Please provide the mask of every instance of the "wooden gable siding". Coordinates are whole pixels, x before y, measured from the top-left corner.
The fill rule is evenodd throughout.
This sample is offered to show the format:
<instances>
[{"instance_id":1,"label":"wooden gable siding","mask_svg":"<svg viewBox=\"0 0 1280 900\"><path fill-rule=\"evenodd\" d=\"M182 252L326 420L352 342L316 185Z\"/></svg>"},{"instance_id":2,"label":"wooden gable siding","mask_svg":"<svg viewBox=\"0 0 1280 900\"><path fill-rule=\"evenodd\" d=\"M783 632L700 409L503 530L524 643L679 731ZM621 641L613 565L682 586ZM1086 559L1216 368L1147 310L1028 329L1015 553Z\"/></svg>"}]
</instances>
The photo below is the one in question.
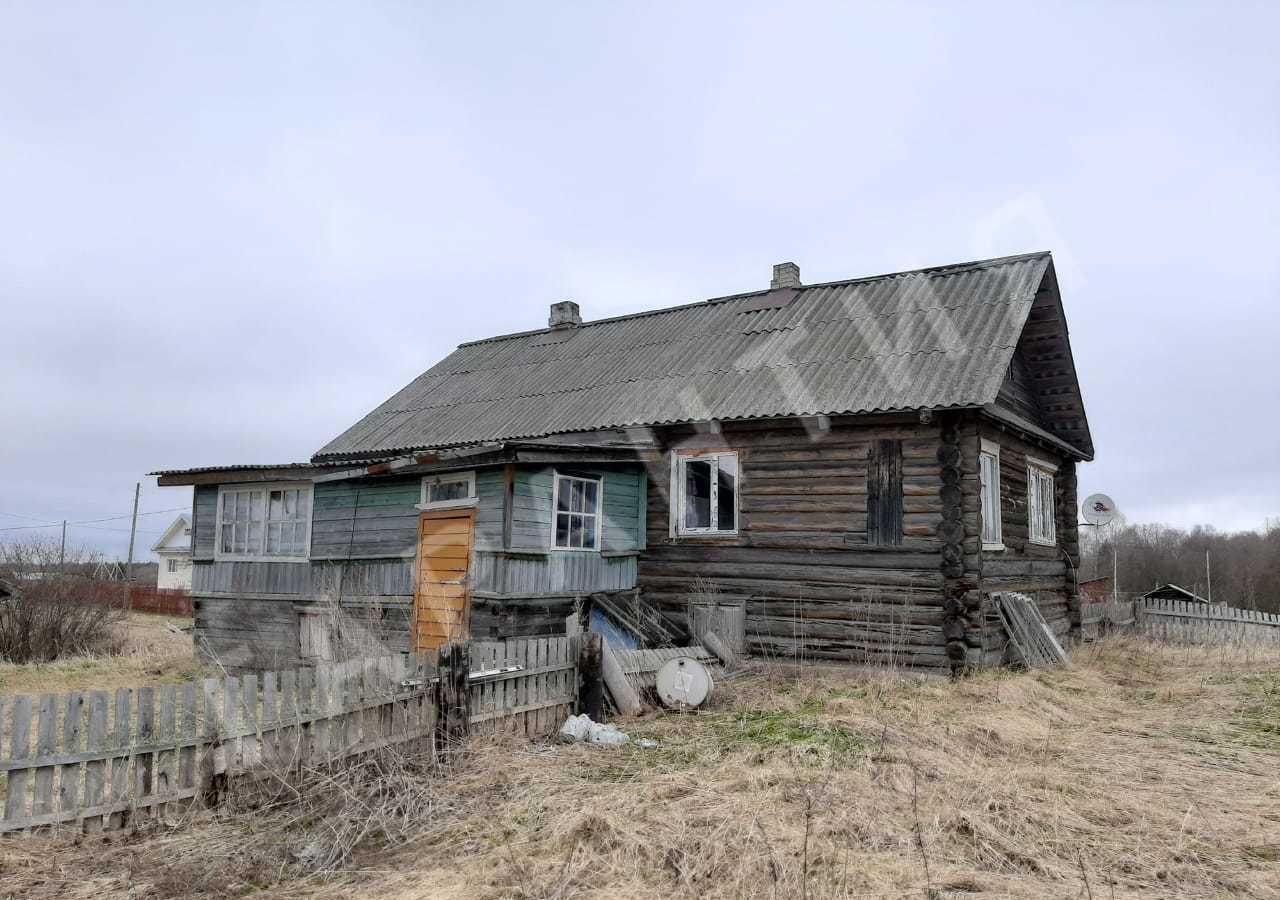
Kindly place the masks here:
<instances>
[{"instance_id":1,"label":"wooden gable siding","mask_svg":"<svg viewBox=\"0 0 1280 900\"><path fill-rule=\"evenodd\" d=\"M1017 591L1037 596L1041 610L1057 635L1067 634L1078 614L1075 569L1079 564L1075 463L1052 450L1032 444L1009 431L984 422L979 436L1000 445L1000 484L1002 540L1005 550L982 550L981 588L984 592ZM1027 461L1029 456L1056 464L1058 468L1054 478L1056 546L1033 544L1029 538Z\"/></svg>"},{"instance_id":2,"label":"wooden gable siding","mask_svg":"<svg viewBox=\"0 0 1280 900\"><path fill-rule=\"evenodd\" d=\"M998 393L996 403L1028 421L1043 427L1048 427L1041 413L1029 367L1023 350L1020 346L1015 351L1004 381Z\"/></svg>"},{"instance_id":3,"label":"wooden gable siding","mask_svg":"<svg viewBox=\"0 0 1280 900\"><path fill-rule=\"evenodd\" d=\"M827 430L763 423L725 423L719 435L696 436L674 428L662 435L669 447L722 447L740 452L739 534L731 537L669 538L669 454L649 458L647 547L640 559L639 583L644 594L671 615L683 617L694 578L713 580L724 597L746 600L748 638L753 652L946 668L948 664L942 635L943 593L939 451L939 425L904 423L834 425ZM867 464L873 441L902 441L902 538L899 546L870 545L867 530Z\"/></svg>"}]
</instances>

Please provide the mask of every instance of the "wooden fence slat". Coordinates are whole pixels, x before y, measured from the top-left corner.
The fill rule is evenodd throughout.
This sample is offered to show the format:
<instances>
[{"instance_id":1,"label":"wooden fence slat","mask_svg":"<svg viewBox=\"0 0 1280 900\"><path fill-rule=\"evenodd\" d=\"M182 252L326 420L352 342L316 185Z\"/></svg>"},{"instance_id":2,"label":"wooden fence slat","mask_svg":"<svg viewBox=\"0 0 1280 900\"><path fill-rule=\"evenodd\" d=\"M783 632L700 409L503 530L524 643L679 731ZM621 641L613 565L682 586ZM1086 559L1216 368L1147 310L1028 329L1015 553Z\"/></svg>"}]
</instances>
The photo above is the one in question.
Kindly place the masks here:
<instances>
[{"instance_id":1,"label":"wooden fence slat","mask_svg":"<svg viewBox=\"0 0 1280 900\"><path fill-rule=\"evenodd\" d=\"M89 709L88 734L86 748L89 752L106 750L108 740L107 728L108 694L103 691L95 691L90 694ZM85 780L84 803L86 807L96 807L103 803L107 764L104 760L85 762ZM101 816L85 818L83 825L86 832L95 833L102 831L103 820Z\"/></svg>"},{"instance_id":2,"label":"wooden fence slat","mask_svg":"<svg viewBox=\"0 0 1280 900\"><path fill-rule=\"evenodd\" d=\"M307 728L307 741L310 764L327 764L341 755L345 739L341 720L337 715L344 707L341 684L341 663L320 663L310 674L312 698L311 709L304 714L312 719Z\"/></svg>"},{"instance_id":3,"label":"wooden fence slat","mask_svg":"<svg viewBox=\"0 0 1280 900\"><path fill-rule=\"evenodd\" d=\"M178 784L181 789L192 789L198 781L197 766L197 750L199 711L199 695L196 682L188 682L183 686L182 697L182 713L179 731L181 746L178 756Z\"/></svg>"},{"instance_id":4,"label":"wooden fence slat","mask_svg":"<svg viewBox=\"0 0 1280 900\"><path fill-rule=\"evenodd\" d=\"M260 720L262 735L262 745L261 749L263 762L270 770L278 772L280 763L276 730L279 716L277 690L277 672L269 671L262 674L262 711Z\"/></svg>"},{"instance_id":5,"label":"wooden fence slat","mask_svg":"<svg viewBox=\"0 0 1280 900\"><path fill-rule=\"evenodd\" d=\"M63 754L78 754L81 750L83 723L85 711L84 696L79 692L67 693L64 709L62 745L59 751ZM59 810L69 812L79 809L82 783L82 765L77 761L62 765L59 774Z\"/></svg>"},{"instance_id":6,"label":"wooden fence slat","mask_svg":"<svg viewBox=\"0 0 1280 900\"><path fill-rule=\"evenodd\" d=\"M260 764L260 746L258 736L258 680L256 674L245 674L242 679L241 685L242 691L241 705L242 715L242 765L245 770L251 770Z\"/></svg>"},{"instance_id":7,"label":"wooden fence slat","mask_svg":"<svg viewBox=\"0 0 1280 900\"><path fill-rule=\"evenodd\" d=\"M32 703L30 696L20 696L12 700L10 718L10 760L28 760L30 751L30 734ZM29 779L29 770L22 769L11 771L8 776L5 803L5 821L15 823L26 818L27 812L27 790Z\"/></svg>"},{"instance_id":8,"label":"wooden fence slat","mask_svg":"<svg viewBox=\"0 0 1280 900\"><path fill-rule=\"evenodd\" d=\"M38 712L36 756L40 758L47 758L53 755L57 746L57 697L53 694L44 694L39 697ZM55 769L52 765L39 767L34 770L33 796L31 813L32 817L47 815L53 811L53 789Z\"/></svg>"},{"instance_id":9,"label":"wooden fence slat","mask_svg":"<svg viewBox=\"0 0 1280 900\"><path fill-rule=\"evenodd\" d=\"M241 702L241 682L239 677L233 676L224 679L222 687L222 715L221 730L223 735L222 744L225 757L225 772L236 772L241 770L240 738L241 724L239 713Z\"/></svg>"},{"instance_id":10,"label":"wooden fence slat","mask_svg":"<svg viewBox=\"0 0 1280 900\"><path fill-rule=\"evenodd\" d=\"M296 672L291 669L281 673L280 696L281 718L283 726L278 733L278 739L282 762L288 771L296 770L300 763L299 730L300 711L297 705Z\"/></svg>"},{"instance_id":11,"label":"wooden fence slat","mask_svg":"<svg viewBox=\"0 0 1280 900\"><path fill-rule=\"evenodd\" d=\"M361 701L366 706L361 719L362 742L366 743L377 738L378 710L367 705L376 697L376 660L367 658L359 662L359 677Z\"/></svg>"},{"instance_id":12,"label":"wooden fence slat","mask_svg":"<svg viewBox=\"0 0 1280 900\"><path fill-rule=\"evenodd\" d=\"M537 674L532 677L535 684L535 702L538 706L535 737L541 735L546 731L550 714L545 705L551 695L550 684L551 674L548 668L552 665L551 646L549 639L545 638L538 638L538 645Z\"/></svg>"},{"instance_id":13,"label":"wooden fence slat","mask_svg":"<svg viewBox=\"0 0 1280 900\"><path fill-rule=\"evenodd\" d=\"M360 714L354 711L359 705L359 678L356 662L347 661L341 664L340 673L342 705L347 712L342 716L342 745L341 754L345 755L359 743L360 723Z\"/></svg>"},{"instance_id":14,"label":"wooden fence slat","mask_svg":"<svg viewBox=\"0 0 1280 900\"><path fill-rule=\"evenodd\" d=\"M126 751L131 743L132 709L133 691L129 688L121 688L116 690L114 710L114 724L111 740L112 747L121 751L121 755L111 760L111 777L109 801L112 805L123 803L129 797L130 771L132 760ZM108 828L119 828L127 824L130 818L129 810L120 810L111 814L107 822Z\"/></svg>"},{"instance_id":15,"label":"wooden fence slat","mask_svg":"<svg viewBox=\"0 0 1280 900\"><path fill-rule=\"evenodd\" d=\"M155 710L155 689L151 686L143 686L136 691L137 715L136 742L142 745L150 745L154 743ZM134 795L139 807L149 811L151 796L154 792L154 782L155 753L143 752L135 755L135 790Z\"/></svg>"},{"instance_id":16,"label":"wooden fence slat","mask_svg":"<svg viewBox=\"0 0 1280 900\"><path fill-rule=\"evenodd\" d=\"M176 748L177 734L176 726L177 718L177 687L173 685L165 685L160 688L160 709L156 740L161 744L174 745L174 749L165 749L156 755L155 789L158 794L167 794L177 788L178 752ZM166 804L160 803L156 809L157 816L163 817L167 810Z\"/></svg>"}]
</instances>

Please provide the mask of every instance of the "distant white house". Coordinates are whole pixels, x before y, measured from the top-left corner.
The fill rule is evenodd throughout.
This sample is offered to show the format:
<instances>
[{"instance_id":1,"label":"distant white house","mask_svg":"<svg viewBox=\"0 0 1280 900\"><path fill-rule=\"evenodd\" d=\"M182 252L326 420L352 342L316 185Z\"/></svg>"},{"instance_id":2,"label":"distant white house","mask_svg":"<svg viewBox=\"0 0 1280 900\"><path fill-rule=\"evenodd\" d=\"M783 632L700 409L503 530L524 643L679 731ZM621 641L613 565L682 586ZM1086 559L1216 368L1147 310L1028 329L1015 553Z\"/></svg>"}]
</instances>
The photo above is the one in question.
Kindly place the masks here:
<instances>
[{"instance_id":1,"label":"distant white house","mask_svg":"<svg viewBox=\"0 0 1280 900\"><path fill-rule=\"evenodd\" d=\"M171 589L190 590L192 585L192 558L191 537L192 531L190 519L187 514L182 514L172 523L152 549L160 558L157 579L157 587L161 589Z\"/></svg>"}]
</instances>

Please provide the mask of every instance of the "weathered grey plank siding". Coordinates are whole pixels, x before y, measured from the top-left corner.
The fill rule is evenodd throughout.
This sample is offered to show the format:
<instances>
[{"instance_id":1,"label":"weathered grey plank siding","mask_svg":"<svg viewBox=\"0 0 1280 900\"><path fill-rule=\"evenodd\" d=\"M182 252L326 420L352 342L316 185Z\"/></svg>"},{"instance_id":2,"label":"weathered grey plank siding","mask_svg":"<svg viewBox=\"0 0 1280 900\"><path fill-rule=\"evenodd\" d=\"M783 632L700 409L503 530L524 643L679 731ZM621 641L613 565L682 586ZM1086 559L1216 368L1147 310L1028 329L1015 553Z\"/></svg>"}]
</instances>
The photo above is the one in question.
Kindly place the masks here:
<instances>
[{"instance_id":1,"label":"weathered grey plank siding","mask_svg":"<svg viewBox=\"0 0 1280 900\"><path fill-rule=\"evenodd\" d=\"M522 467L516 470L512 497L511 538L510 545L512 549L546 550L550 548L551 536L551 510L554 488L554 469L549 466L535 469Z\"/></svg>"},{"instance_id":2,"label":"weathered grey plank siding","mask_svg":"<svg viewBox=\"0 0 1280 900\"><path fill-rule=\"evenodd\" d=\"M192 539L193 560L210 560L214 558L216 534L217 499L218 489L216 485L202 485L194 487L193 492Z\"/></svg>"},{"instance_id":3,"label":"weathered grey plank siding","mask_svg":"<svg viewBox=\"0 0 1280 900\"><path fill-rule=\"evenodd\" d=\"M312 560L360 557L404 556L414 554L420 512L416 506L420 502L421 478L371 479L317 483L314 488L311 555Z\"/></svg>"},{"instance_id":4,"label":"weathered grey plank siding","mask_svg":"<svg viewBox=\"0 0 1280 900\"><path fill-rule=\"evenodd\" d=\"M301 665L298 615L291 599L275 600L196 597L195 602L195 626L197 651L205 658L215 661L229 671L254 669L277 670Z\"/></svg>"},{"instance_id":5,"label":"weathered grey plank siding","mask_svg":"<svg viewBox=\"0 0 1280 900\"><path fill-rule=\"evenodd\" d=\"M228 562L198 563L193 566L193 596L229 593L250 596L273 595L295 595L302 599L317 599L322 596L413 596L414 565L411 559L355 560L343 562L285 563L251 562Z\"/></svg>"},{"instance_id":6,"label":"weathered grey plank siding","mask_svg":"<svg viewBox=\"0 0 1280 900\"><path fill-rule=\"evenodd\" d=\"M217 487L196 489L196 518L203 514L206 555L193 566L193 594L202 611L197 617L197 636L216 656L229 656L235 669L260 667L298 656L300 636L298 618L307 604L341 599L345 625L392 651L408 647L414 588L421 480L417 476L316 483L313 493L311 562L213 561ZM575 596L635 588L636 557L550 549L555 466L517 467L513 472L512 545L535 552L533 556L507 555L503 550L504 509L507 497L505 467L482 468L476 472L477 505L472 587L478 595L473 608L473 633L486 636L563 634L565 617L573 610ZM604 479L601 546L611 554L636 552L642 536L643 474L635 468L573 467L561 471Z\"/></svg>"},{"instance_id":7,"label":"weathered grey plank siding","mask_svg":"<svg viewBox=\"0 0 1280 900\"><path fill-rule=\"evenodd\" d=\"M1028 421L1044 426L1029 368L1023 350L1019 347L1012 358L1009 369L997 397L997 404L1009 409Z\"/></svg>"},{"instance_id":8,"label":"weathered grey plank siding","mask_svg":"<svg viewBox=\"0 0 1280 900\"><path fill-rule=\"evenodd\" d=\"M505 473L503 467L477 470L476 477L477 506L476 512L474 540L476 549L500 549L503 544L503 528L505 499Z\"/></svg>"},{"instance_id":9,"label":"weathered grey plank siding","mask_svg":"<svg viewBox=\"0 0 1280 900\"><path fill-rule=\"evenodd\" d=\"M516 471L513 495L511 548L521 550L549 550L551 546L555 473L603 479L604 518L601 530L601 544L604 551L625 551L638 549L640 543L642 496L639 488L644 475L639 470L585 466L548 466L539 468L522 467Z\"/></svg>"},{"instance_id":10,"label":"weathered grey plank siding","mask_svg":"<svg viewBox=\"0 0 1280 900\"><path fill-rule=\"evenodd\" d=\"M631 555L612 557L590 552L552 551L539 555L513 555L501 552L477 552L473 558L472 575L473 591L507 594L517 598L549 594L587 594L599 591L619 591L634 588L636 579L636 557Z\"/></svg>"}]
</instances>

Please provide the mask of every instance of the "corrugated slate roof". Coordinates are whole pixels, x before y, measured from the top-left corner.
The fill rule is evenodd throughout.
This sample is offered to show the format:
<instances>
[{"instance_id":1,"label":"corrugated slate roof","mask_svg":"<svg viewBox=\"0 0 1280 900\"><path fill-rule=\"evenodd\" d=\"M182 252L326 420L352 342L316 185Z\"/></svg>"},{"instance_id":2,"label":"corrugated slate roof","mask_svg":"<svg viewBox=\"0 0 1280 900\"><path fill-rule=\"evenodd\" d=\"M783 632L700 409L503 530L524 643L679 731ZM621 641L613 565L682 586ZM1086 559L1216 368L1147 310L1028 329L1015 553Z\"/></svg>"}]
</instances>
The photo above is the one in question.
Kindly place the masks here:
<instances>
[{"instance_id":1,"label":"corrugated slate roof","mask_svg":"<svg viewBox=\"0 0 1280 900\"><path fill-rule=\"evenodd\" d=\"M1051 257L1045 252L792 289L756 292L562 328L508 335L465 344L317 452L315 460L608 428L709 420L967 407L993 404Z\"/></svg>"}]
</instances>

